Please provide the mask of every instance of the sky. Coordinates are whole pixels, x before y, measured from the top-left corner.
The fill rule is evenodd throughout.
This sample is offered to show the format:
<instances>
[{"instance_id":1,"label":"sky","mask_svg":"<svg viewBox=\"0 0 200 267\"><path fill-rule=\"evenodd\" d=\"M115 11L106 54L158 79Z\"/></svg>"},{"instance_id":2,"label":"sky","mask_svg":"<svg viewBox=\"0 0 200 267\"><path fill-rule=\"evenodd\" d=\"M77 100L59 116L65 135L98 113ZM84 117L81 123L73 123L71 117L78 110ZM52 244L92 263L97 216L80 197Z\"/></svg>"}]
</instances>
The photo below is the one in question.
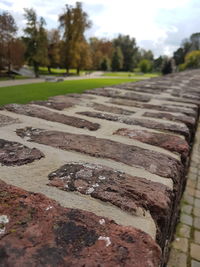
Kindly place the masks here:
<instances>
[{"instance_id":1,"label":"sky","mask_svg":"<svg viewBox=\"0 0 200 267\"><path fill-rule=\"evenodd\" d=\"M146 49L151 49L156 57L163 55L172 55L175 50L179 47L183 39L187 38L193 33L200 32L200 0L122 0L83 0L83 9L87 12L92 23L92 28L87 33L88 38L92 36L111 39L118 36L119 33L135 37L139 47ZM19 28L22 29L25 27L25 21L23 16L24 8L34 8L39 16L43 16L47 23L47 29L56 28L58 25L58 15L63 12L66 3L69 4L74 5L76 1L72 0L61 0L57 1L47 0L0 0L0 11L9 11L14 17Z\"/></svg>"}]
</instances>

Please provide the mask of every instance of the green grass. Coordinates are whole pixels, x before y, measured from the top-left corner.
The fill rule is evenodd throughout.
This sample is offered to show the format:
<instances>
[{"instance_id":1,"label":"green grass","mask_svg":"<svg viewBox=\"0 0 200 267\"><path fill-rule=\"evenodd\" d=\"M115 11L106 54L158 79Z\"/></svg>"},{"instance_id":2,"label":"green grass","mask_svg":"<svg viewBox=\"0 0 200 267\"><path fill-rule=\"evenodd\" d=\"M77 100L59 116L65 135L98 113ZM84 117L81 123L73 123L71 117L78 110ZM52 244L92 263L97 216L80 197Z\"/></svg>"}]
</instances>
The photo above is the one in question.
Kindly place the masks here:
<instances>
[{"instance_id":1,"label":"green grass","mask_svg":"<svg viewBox=\"0 0 200 267\"><path fill-rule=\"evenodd\" d=\"M144 77L148 77L150 78L152 77L156 77L160 76L160 73L148 73L144 74L140 73L126 72L108 72L106 73L102 76L118 77L134 77L136 78L137 76L142 77L140 76Z\"/></svg>"},{"instance_id":2,"label":"green grass","mask_svg":"<svg viewBox=\"0 0 200 267\"><path fill-rule=\"evenodd\" d=\"M0 87L0 105L11 103L27 103L34 100L45 100L52 96L65 94L70 93L81 93L88 89L92 89L105 86L109 86L122 83L129 82L133 82L133 79L124 79L126 78L121 79L94 79L76 80L72 80L56 83L46 82L34 84L19 85L15 86L5 87Z\"/></svg>"},{"instance_id":3,"label":"green grass","mask_svg":"<svg viewBox=\"0 0 200 267\"><path fill-rule=\"evenodd\" d=\"M57 76L66 74L66 69L52 68L51 69L51 73L48 72L48 68L46 67L39 67L39 74L42 75L53 75ZM76 70L74 69L70 69L69 74L72 75L76 75ZM80 75L85 74L85 71L80 71Z\"/></svg>"}]
</instances>

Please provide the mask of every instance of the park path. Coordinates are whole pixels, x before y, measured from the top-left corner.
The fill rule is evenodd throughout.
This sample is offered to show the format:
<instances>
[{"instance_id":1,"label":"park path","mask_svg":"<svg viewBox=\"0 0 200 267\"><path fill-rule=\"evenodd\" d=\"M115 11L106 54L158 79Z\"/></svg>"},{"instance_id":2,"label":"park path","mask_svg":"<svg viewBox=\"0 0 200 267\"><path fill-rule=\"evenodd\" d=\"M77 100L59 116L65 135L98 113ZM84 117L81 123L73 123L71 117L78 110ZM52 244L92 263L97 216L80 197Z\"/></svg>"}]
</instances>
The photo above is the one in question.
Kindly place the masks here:
<instances>
[{"instance_id":1,"label":"park path","mask_svg":"<svg viewBox=\"0 0 200 267\"><path fill-rule=\"evenodd\" d=\"M181 205L180 221L178 225L177 225L175 238L171 249L170 258L167 267L200 267L200 122L199 122L194 145L191 160L186 188L182 198Z\"/></svg>"}]
</instances>

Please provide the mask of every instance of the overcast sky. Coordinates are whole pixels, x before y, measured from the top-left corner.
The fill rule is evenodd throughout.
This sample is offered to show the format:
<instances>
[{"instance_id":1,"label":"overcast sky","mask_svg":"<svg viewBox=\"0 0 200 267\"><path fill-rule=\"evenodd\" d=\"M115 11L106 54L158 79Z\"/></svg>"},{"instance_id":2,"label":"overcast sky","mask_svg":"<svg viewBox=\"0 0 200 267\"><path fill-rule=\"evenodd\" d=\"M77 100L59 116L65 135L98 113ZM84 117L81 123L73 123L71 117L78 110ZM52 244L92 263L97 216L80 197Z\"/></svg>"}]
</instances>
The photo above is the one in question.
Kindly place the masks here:
<instances>
[{"instance_id":1,"label":"overcast sky","mask_svg":"<svg viewBox=\"0 0 200 267\"><path fill-rule=\"evenodd\" d=\"M82 1L84 9L88 14L93 23L92 28L88 31L87 36L105 37L110 39L117 36L119 33L128 34L132 37L135 37L139 46L153 51L155 56L162 54L170 55L179 47L182 40L188 37L195 32L200 32L200 0L122 0L87 0ZM24 28L25 22L23 16L23 8L29 8L33 7L37 12L39 16L43 16L47 23L47 28L54 28L58 26L58 16L63 10L66 3L73 4L77 1L69 0L60 0L56 1L52 0L0 0L0 11L6 10L11 12L20 28Z\"/></svg>"}]
</instances>

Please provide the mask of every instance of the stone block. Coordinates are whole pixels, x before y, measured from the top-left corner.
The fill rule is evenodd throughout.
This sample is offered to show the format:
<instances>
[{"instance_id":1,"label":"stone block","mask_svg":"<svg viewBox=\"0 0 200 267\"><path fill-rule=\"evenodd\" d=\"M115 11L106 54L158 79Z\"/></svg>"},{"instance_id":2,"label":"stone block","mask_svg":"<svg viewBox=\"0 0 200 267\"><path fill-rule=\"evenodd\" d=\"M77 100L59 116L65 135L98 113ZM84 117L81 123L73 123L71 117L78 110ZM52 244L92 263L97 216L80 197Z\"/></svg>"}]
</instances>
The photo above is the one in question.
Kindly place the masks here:
<instances>
[{"instance_id":1,"label":"stone block","mask_svg":"<svg viewBox=\"0 0 200 267\"><path fill-rule=\"evenodd\" d=\"M194 259L200 261L200 245L199 245L192 243L191 244L190 256Z\"/></svg>"}]
</instances>

